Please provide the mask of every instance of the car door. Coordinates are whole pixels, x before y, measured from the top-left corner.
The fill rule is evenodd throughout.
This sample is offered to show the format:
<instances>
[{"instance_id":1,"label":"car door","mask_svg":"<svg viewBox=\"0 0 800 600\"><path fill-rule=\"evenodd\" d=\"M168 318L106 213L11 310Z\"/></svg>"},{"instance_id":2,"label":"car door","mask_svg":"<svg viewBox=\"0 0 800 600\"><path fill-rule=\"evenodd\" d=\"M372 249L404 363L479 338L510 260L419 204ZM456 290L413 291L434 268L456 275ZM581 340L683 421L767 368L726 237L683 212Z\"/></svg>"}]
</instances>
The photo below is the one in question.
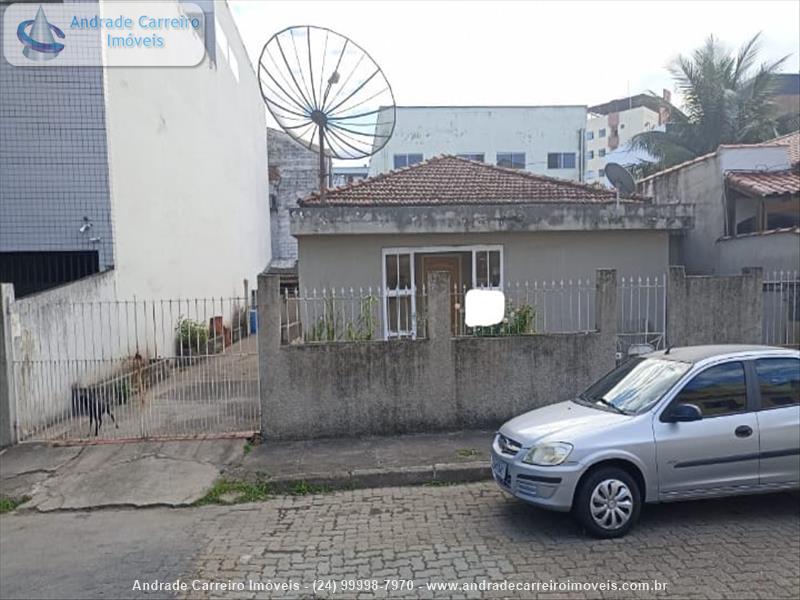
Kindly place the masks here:
<instances>
[{"instance_id":1,"label":"car door","mask_svg":"<svg viewBox=\"0 0 800 600\"><path fill-rule=\"evenodd\" d=\"M752 399L748 400L744 362L730 361L708 367L693 376L654 420L654 433L656 444L660 499L726 494L745 487L758 488L758 455L759 449L758 424ZM702 416L700 420L688 422L665 422L671 408L679 404L691 404L697 406Z\"/></svg>"},{"instance_id":2,"label":"car door","mask_svg":"<svg viewBox=\"0 0 800 600\"><path fill-rule=\"evenodd\" d=\"M790 357L761 358L752 363L760 399L759 408L756 414L759 426L760 450L759 468L761 485L765 487L780 487L800 484L800 359Z\"/></svg>"}]
</instances>

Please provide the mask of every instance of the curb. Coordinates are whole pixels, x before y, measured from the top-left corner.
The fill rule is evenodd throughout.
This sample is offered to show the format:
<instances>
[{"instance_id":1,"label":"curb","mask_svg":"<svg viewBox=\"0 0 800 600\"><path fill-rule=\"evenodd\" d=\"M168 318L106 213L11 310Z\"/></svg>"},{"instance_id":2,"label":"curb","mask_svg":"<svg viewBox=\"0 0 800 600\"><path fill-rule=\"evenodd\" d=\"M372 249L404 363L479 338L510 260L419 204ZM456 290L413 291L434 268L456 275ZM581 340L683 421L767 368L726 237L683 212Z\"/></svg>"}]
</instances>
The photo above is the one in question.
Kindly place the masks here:
<instances>
[{"instance_id":1,"label":"curb","mask_svg":"<svg viewBox=\"0 0 800 600\"><path fill-rule=\"evenodd\" d=\"M446 463L423 466L365 469L327 473L311 473L261 478L256 478L272 485L277 492L291 492L294 487L301 483L330 490L357 489L463 483L491 480L490 464L487 460L461 463Z\"/></svg>"}]
</instances>

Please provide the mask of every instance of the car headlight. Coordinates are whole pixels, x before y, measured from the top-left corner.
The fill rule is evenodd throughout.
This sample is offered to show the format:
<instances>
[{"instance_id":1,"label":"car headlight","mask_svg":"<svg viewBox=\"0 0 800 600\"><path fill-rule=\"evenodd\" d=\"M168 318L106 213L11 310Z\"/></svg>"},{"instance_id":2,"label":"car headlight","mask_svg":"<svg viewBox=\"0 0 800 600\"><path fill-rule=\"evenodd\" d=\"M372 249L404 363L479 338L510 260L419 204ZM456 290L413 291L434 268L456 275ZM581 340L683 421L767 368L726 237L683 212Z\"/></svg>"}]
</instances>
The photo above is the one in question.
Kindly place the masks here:
<instances>
[{"instance_id":1,"label":"car headlight","mask_svg":"<svg viewBox=\"0 0 800 600\"><path fill-rule=\"evenodd\" d=\"M547 443L534 446L526 455L523 459L523 462L530 464L542 466L553 466L561 464L567 459L573 448L572 444L561 442L555 443Z\"/></svg>"}]
</instances>

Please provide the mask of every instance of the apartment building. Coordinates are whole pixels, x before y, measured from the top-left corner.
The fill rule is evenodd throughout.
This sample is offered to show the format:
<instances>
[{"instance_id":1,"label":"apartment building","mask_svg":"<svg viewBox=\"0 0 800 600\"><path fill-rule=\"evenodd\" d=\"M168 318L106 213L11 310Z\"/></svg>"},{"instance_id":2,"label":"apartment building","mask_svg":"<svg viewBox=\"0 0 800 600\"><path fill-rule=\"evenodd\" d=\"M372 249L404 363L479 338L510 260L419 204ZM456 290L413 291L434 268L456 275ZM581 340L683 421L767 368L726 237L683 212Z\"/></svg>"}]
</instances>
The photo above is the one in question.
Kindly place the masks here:
<instances>
[{"instance_id":1,"label":"apartment building","mask_svg":"<svg viewBox=\"0 0 800 600\"><path fill-rule=\"evenodd\" d=\"M608 186L609 182L605 177L605 165L609 162L620 162L609 155L613 153L618 156L624 153L627 157L629 143L636 134L656 129L665 123L668 113L660 107L658 99L648 94L639 95L613 100L600 105L589 107L586 128L585 161L586 167L585 180L589 183L598 183ZM664 99L669 101L669 92L664 89Z\"/></svg>"},{"instance_id":2,"label":"apartment building","mask_svg":"<svg viewBox=\"0 0 800 600\"><path fill-rule=\"evenodd\" d=\"M369 176L410 166L443 154L453 155L480 162L569 180L582 181L584 173L582 160L587 112L586 106L578 105L566 106L399 106L396 110L396 121L393 134L386 146L370 159Z\"/></svg>"}]
</instances>

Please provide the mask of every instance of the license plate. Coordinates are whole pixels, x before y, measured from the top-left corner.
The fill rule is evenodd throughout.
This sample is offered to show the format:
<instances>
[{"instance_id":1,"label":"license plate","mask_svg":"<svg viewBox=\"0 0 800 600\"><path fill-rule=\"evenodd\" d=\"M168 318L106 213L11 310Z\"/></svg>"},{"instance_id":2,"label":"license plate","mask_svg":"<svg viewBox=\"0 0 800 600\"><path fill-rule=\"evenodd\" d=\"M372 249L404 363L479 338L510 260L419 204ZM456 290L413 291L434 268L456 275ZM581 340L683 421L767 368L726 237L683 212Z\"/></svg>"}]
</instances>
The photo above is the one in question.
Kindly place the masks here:
<instances>
[{"instance_id":1,"label":"license plate","mask_svg":"<svg viewBox=\"0 0 800 600\"><path fill-rule=\"evenodd\" d=\"M505 480L507 472L507 463L493 457L492 462L492 470L496 478L500 479L501 481Z\"/></svg>"}]
</instances>

